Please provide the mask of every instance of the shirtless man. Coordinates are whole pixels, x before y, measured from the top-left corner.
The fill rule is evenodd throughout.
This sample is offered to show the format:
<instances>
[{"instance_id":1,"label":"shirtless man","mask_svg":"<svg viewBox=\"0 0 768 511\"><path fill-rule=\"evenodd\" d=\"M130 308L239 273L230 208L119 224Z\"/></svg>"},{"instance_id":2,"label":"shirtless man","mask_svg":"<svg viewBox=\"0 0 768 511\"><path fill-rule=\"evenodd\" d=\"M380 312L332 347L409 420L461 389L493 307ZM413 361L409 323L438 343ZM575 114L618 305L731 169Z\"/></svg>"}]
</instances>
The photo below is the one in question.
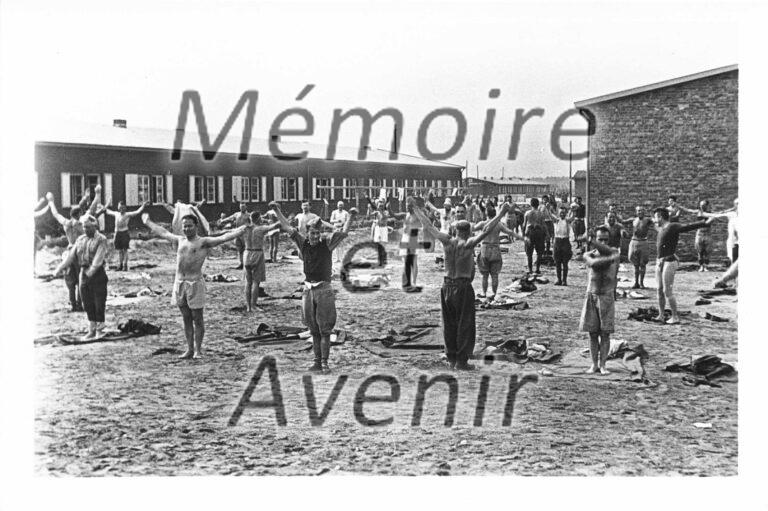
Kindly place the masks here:
<instances>
[{"instance_id":1,"label":"shirtless man","mask_svg":"<svg viewBox=\"0 0 768 511\"><path fill-rule=\"evenodd\" d=\"M302 300L302 311L303 321L310 331L313 341L314 364L310 367L310 371L330 372L328 361L330 353L330 337L333 332L337 317L334 292L331 284L332 268L332 253L341 240L347 236L355 210L351 211L342 229L329 235L322 233L323 225L319 217L308 224L308 238L303 237L296 229L292 228L276 203L272 202L270 206L276 213L281 225L281 229L290 233L291 238L297 246L300 258L302 259L305 278Z\"/></svg>"},{"instance_id":2,"label":"shirtless man","mask_svg":"<svg viewBox=\"0 0 768 511\"><path fill-rule=\"evenodd\" d=\"M711 244L711 236L709 228L701 228L696 231L695 246L697 251L699 267L698 272L708 272L709 259ZM680 210L689 213L697 215L697 220L706 220L707 217L703 216L703 213L711 213L708 199L700 201L698 210L689 209L679 205Z\"/></svg>"},{"instance_id":3,"label":"shirtless man","mask_svg":"<svg viewBox=\"0 0 768 511\"><path fill-rule=\"evenodd\" d=\"M310 211L311 207L310 202L305 202L301 204L302 212L296 215L291 222L296 224L300 235L307 238L308 232L308 224L315 221L321 217L318 216ZM331 224L322 223L332 228Z\"/></svg>"},{"instance_id":4,"label":"shirtless man","mask_svg":"<svg viewBox=\"0 0 768 511\"><path fill-rule=\"evenodd\" d=\"M677 196L671 194L668 198L668 204L666 208L669 214L669 222L676 223L680 222L681 209L677 203Z\"/></svg>"},{"instance_id":5,"label":"shirtless man","mask_svg":"<svg viewBox=\"0 0 768 511\"><path fill-rule=\"evenodd\" d=\"M619 251L607 245L609 234L607 227L603 225L595 228L595 239L593 243L595 249L584 254L584 260L589 272L587 290L579 326L580 330L589 333L590 339L590 351L592 363L586 373L595 373L599 370L602 375L610 374L605 366L610 346L610 334L614 332L615 308L615 292L619 259Z\"/></svg>"},{"instance_id":6,"label":"shirtless man","mask_svg":"<svg viewBox=\"0 0 768 511\"><path fill-rule=\"evenodd\" d=\"M734 207L728 210L712 213L703 210L698 211L699 216L708 219L728 218L728 236L726 241L726 245L728 252L728 256L733 266L738 259L739 242L738 241L738 212L739 198L733 200Z\"/></svg>"},{"instance_id":7,"label":"shirtless man","mask_svg":"<svg viewBox=\"0 0 768 511\"><path fill-rule=\"evenodd\" d=\"M125 203L121 201L118 204L118 211L109 210L109 203L104 209L107 214L115 218L114 247L118 251L119 261L117 271L128 271L128 252L130 243L129 222L131 218L141 214L149 203L147 202L143 203L139 209L127 213Z\"/></svg>"},{"instance_id":8,"label":"shirtless man","mask_svg":"<svg viewBox=\"0 0 768 511\"><path fill-rule=\"evenodd\" d=\"M440 231L444 234L450 234L450 227L455 219L455 213L452 211L453 205L449 197L444 200L444 207L441 209L437 208L428 200L425 201L425 207L432 212L438 217L440 224Z\"/></svg>"},{"instance_id":9,"label":"shirtless man","mask_svg":"<svg viewBox=\"0 0 768 511\"><path fill-rule=\"evenodd\" d=\"M330 222L333 227L333 232L339 232L343 228L350 214L344 207L345 205L343 201L337 201L337 208L330 214ZM342 241L334 252L335 256L335 262L341 262L343 250L343 243Z\"/></svg>"},{"instance_id":10,"label":"shirtless man","mask_svg":"<svg viewBox=\"0 0 768 511\"><path fill-rule=\"evenodd\" d=\"M570 238L572 229L571 228L573 217L569 215L568 208L563 204L559 210L559 216L555 221L554 226L555 238L553 256L556 268L557 280L554 285L559 286L567 286L568 269L568 265L573 253Z\"/></svg>"},{"instance_id":11,"label":"shirtless man","mask_svg":"<svg viewBox=\"0 0 768 511\"><path fill-rule=\"evenodd\" d=\"M97 230L98 225L95 217L87 213L79 219L85 234L80 235L62 263L56 269L54 274L58 275L66 268L76 265L79 269L79 286L83 307L86 311L89 324L88 332L81 340L89 340L99 338L105 322L105 307L107 295L107 276L104 268L107 252L107 238Z\"/></svg>"},{"instance_id":12,"label":"shirtless man","mask_svg":"<svg viewBox=\"0 0 768 511\"><path fill-rule=\"evenodd\" d=\"M583 236L586 232L586 225L585 221L586 213L586 207L582 202L582 197L576 197L574 205L572 207L574 220L572 226L577 245L577 250L582 250Z\"/></svg>"},{"instance_id":13,"label":"shirtless man","mask_svg":"<svg viewBox=\"0 0 768 511\"><path fill-rule=\"evenodd\" d=\"M388 227L389 213L386 207L386 203L383 201L377 201L376 210L373 212L374 220L372 231L372 241L384 244L388 243L389 233Z\"/></svg>"},{"instance_id":14,"label":"shirtless man","mask_svg":"<svg viewBox=\"0 0 768 511\"><path fill-rule=\"evenodd\" d=\"M445 255L445 277L441 292L441 302L445 353L451 367L460 370L470 370L475 368L467 362L473 353L475 342L475 297L471 282L474 266L474 249L499 223L509 209L508 205L504 204L497 215L485 225L480 234L470 238L470 223L462 220L456 224L456 237L440 232L431 225L423 211L418 208L413 209L426 230L432 232L433 236L443 244Z\"/></svg>"},{"instance_id":15,"label":"shirtless man","mask_svg":"<svg viewBox=\"0 0 768 511\"><path fill-rule=\"evenodd\" d=\"M608 246L621 250L621 238L628 236L625 230L619 221L617 214L614 212L609 212L606 217L606 226L609 232Z\"/></svg>"},{"instance_id":16,"label":"shirtless man","mask_svg":"<svg viewBox=\"0 0 768 511\"><path fill-rule=\"evenodd\" d=\"M85 233L83 225L80 220L88 200L89 195L85 194L78 205L71 208L68 220L56 210L53 193L47 192L46 197L51 213L63 228L68 244L62 256L65 261L73 250L77 239ZM79 285L80 267L76 257L69 265L64 277L65 284L68 289L69 299L72 313L84 311L81 299ZM100 199L101 186L96 186L94 200L85 212L91 216L95 216L95 211Z\"/></svg>"},{"instance_id":17,"label":"shirtless man","mask_svg":"<svg viewBox=\"0 0 768 511\"><path fill-rule=\"evenodd\" d=\"M665 303L669 302L671 313L671 318L665 322L669 324L679 324L680 320L677 311L677 302L673 292L675 272L678 266L678 259L675 253L677 248L680 233L695 230L710 225L714 218L708 218L705 222L701 221L684 225L680 223L670 223L669 209L661 207L654 210L654 222L658 231L657 242L657 261L656 276L658 288L657 292L659 309L659 315L654 320L664 322Z\"/></svg>"},{"instance_id":18,"label":"shirtless man","mask_svg":"<svg viewBox=\"0 0 768 511\"><path fill-rule=\"evenodd\" d=\"M649 261L649 248L647 239L649 230L653 222L650 218L645 217L645 209L641 206L636 206L636 217L631 220L633 227L633 232L629 247L628 257L634 268L634 275L635 281L632 289L645 289L644 280L647 265Z\"/></svg>"},{"instance_id":19,"label":"shirtless man","mask_svg":"<svg viewBox=\"0 0 768 511\"><path fill-rule=\"evenodd\" d=\"M220 224L225 224L229 222L236 228L246 225L250 223L250 214L247 210L247 206L245 202L240 202L239 211L231 215L220 220ZM243 238L235 238L235 245L237 249L239 264L235 269L243 269L244 265L243 259L245 247L245 244Z\"/></svg>"},{"instance_id":20,"label":"shirtless man","mask_svg":"<svg viewBox=\"0 0 768 511\"><path fill-rule=\"evenodd\" d=\"M422 224L414 212L415 204L413 196L406 199L406 213L396 213L394 218L403 219L403 230L401 238L399 254L404 257L404 265L402 277L402 287L404 291L410 293L415 292L419 292L423 289L416 285L418 270L417 248L420 245L429 250L427 243L433 243L424 238L424 229Z\"/></svg>"},{"instance_id":21,"label":"shirtless man","mask_svg":"<svg viewBox=\"0 0 768 511\"><path fill-rule=\"evenodd\" d=\"M199 208L207 202L204 200L190 204L183 203L181 200L177 200L175 204L160 203L173 217L172 222L172 230L175 235L183 235L183 229L182 220L184 216L191 215L196 216L198 223L198 236L206 236L213 231L205 216L200 212Z\"/></svg>"},{"instance_id":22,"label":"shirtless man","mask_svg":"<svg viewBox=\"0 0 768 511\"><path fill-rule=\"evenodd\" d=\"M523 223L523 234L528 239L526 242L526 253L529 273L533 273L532 260L534 248L537 254L536 263L536 269L535 274L540 274L541 257L545 246L545 238L547 234L545 223L545 214L539 210L539 202L537 198L531 198L530 203L532 209L525 213Z\"/></svg>"},{"instance_id":23,"label":"shirtless man","mask_svg":"<svg viewBox=\"0 0 768 511\"><path fill-rule=\"evenodd\" d=\"M187 349L180 358L202 358L202 343L204 335L205 282L202 268L211 248L233 240L241 236L247 229L244 225L218 237L199 237L198 232L198 216L191 214L182 217L182 228L183 236L173 234L151 221L148 213L143 213L142 219L152 232L159 237L178 244L175 281L173 287L172 302L179 307L183 318Z\"/></svg>"},{"instance_id":24,"label":"shirtless man","mask_svg":"<svg viewBox=\"0 0 768 511\"><path fill-rule=\"evenodd\" d=\"M546 233L545 236L545 253L551 252L551 245L554 234L554 222L553 217L557 217L554 213L554 205L551 203L548 195L543 195L539 209L544 215L544 224Z\"/></svg>"},{"instance_id":25,"label":"shirtless man","mask_svg":"<svg viewBox=\"0 0 768 511\"><path fill-rule=\"evenodd\" d=\"M499 242L499 236L502 232L508 235L511 241L514 238L521 240L525 239L510 229L502 222L495 225L488 233L480 245L480 251L476 260L478 269L482 276L482 297L487 299L489 302L493 300L498 290L499 280L499 274L501 270L503 262ZM480 231L484 229L487 224L491 223L496 214L495 208L489 203L486 207L486 214L488 219L477 223L472 226L472 231ZM491 278L491 284L492 294L487 296L489 274Z\"/></svg>"},{"instance_id":26,"label":"shirtless man","mask_svg":"<svg viewBox=\"0 0 768 511\"><path fill-rule=\"evenodd\" d=\"M254 211L250 214L250 218L245 225L246 229L242 237L244 244L244 273L246 282L245 289L247 311L251 312L257 307L258 301L260 283L266 280L265 260L263 251L264 245L264 239L267 233L272 230L280 227L280 222L277 221L267 225L261 225L261 216L258 211Z\"/></svg>"}]
</instances>

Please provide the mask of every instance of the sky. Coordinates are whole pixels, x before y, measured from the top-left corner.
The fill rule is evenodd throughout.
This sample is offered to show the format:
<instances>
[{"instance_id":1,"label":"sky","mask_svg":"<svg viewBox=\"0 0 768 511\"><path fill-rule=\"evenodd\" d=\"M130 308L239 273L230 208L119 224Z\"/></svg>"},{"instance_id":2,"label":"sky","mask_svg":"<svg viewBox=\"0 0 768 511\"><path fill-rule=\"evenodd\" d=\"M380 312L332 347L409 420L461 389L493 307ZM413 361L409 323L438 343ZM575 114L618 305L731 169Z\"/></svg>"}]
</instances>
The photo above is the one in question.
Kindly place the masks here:
<instances>
[{"instance_id":1,"label":"sky","mask_svg":"<svg viewBox=\"0 0 768 511\"><path fill-rule=\"evenodd\" d=\"M466 119L466 138L449 162L467 166L475 176L526 176L568 175L569 161L556 158L550 148L550 135L556 119L580 100L738 62L737 9L728 4L708 3L707 8L691 9L691 4L575 3L290 3L225 2L216 4L197 2L132 2L115 5L74 1L65 3L12 3L5 6L4 36L14 44L3 54L5 66L27 73L23 93L33 138L46 125L83 122L109 125L114 118L126 119L130 127L176 128L182 91L199 91L211 135L216 135L245 90L259 91L253 137L267 138L273 119L286 108L303 107L310 111L315 123L313 136L294 139L327 144L334 110L361 107L373 113L390 106L403 112L401 152L418 155L417 132L428 113L440 108L456 108ZM450 116L440 116L429 125L426 146L434 153L446 152L457 140L457 124ZM516 109L544 109L521 127L517 154L510 159L509 151ZM374 125L370 146L390 148L393 131L392 122L385 118ZM339 145L358 147L361 123L350 119L339 130ZM487 160L480 157L486 109L496 110ZM562 137L561 147L567 152L570 139L575 154L586 150L586 137ZM566 128L583 129L586 123L577 116L567 121ZM244 116L239 117L230 134L240 137ZM308 83L315 86L300 102L296 97ZM300 128L303 122L293 117L285 126ZM584 160L573 162L573 172L585 167ZM499 89L499 98L489 98L490 89Z\"/></svg>"}]
</instances>

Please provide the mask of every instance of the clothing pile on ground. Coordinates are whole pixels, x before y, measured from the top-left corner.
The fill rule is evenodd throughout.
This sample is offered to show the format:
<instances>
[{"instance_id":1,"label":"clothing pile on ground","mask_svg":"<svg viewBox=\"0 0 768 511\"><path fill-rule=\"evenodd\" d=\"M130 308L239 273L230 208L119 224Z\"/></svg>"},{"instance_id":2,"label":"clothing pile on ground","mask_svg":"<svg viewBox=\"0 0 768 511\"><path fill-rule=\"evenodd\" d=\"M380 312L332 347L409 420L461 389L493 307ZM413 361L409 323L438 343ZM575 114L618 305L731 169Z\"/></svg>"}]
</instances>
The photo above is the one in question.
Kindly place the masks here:
<instances>
[{"instance_id":1,"label":"clothing pile on ground","mask_svg":"<svg viewBox=\"0 0 768 511\"><path fill-rule=\"evenodd\" d=\"M656 322L655 319L659 314L657 307L650 306L652 307L644 308L640 307L633 310L629 313L627 319L632 319L637 321ZM665 320L671 318L671 310L665 308L664 318ZM691 315L691 311L679 311L678 314L682 317Z\"/></svg>"},{"instance_id":2,"label":"clothing pile on ground","mask_svg":"<svg viewBox=\"0 0 768 511\"><path fill-rule=\"evenodd\" d=\"M705 299L710 299L719 296L736 296L737 292L736 288L718 288L720 289L702 290L698 292L701 297Z\"/></svg>"},{"instance_id":3,"label":"clothing pile on ground","mask_svg":"<svg viewBox=\"0 0 768 511\"><path fill-rule=\"evenodd\" d=\"M667 365L664 370L668 372L681 372L691 374L682 378L683 383L690 386L706 385L714 387L721 387L720 383L725 382L733 383L737 381L737 371L732 365L722 362L721 358L714 355L706 355L693 359L689 362L680 362Z\"/></svg>"},{"instance_id":4,"label":"clothing pile on ground","mask_svg":"<svg viewBox=\"0 0 768 511\"><path fill-rule=\"evenodd\" d=\"M548 341L538 338L528 339L523 338L503 341L488 341L482 349L474 353L473 357L476 359L482 359L488 361L494 360L509 361L520 364L524 364L528 362L551 363L559 361L562 357L562 353L557 353L552 350Z\"/></svg>"},{"instance_id":5,"label":"clothing pile on ground","mask_svg":"<svg viewBox=\"0 0 768 511\"><path fill-rule=\"evenodd\" d=\"M629 369L631 374L640 380L646 380L646 372L645 365L649 358L649 355L642 344L635 346L631 346L628 341L619 339L610 339L610 345L607 360L621 360L625 368ZM581 350L581 355L585 357L590 357L590 348L588 347Z\"/></svg>"},{"instance_id":6,"label":"clothing pile on ground","mask_svg":"<svg viewBox=\"0 0 768 511\"><path fill-rule=\"evenodd\" d=\"M301 339L299 334L304 331L304 327L284 326L271 326L265 323L260 323L257 328L255 333L251 333L245 336L233 336L233 339L240 343L273 344L284 344Z\"/></svg>"},{"instance_id":7,"label":"clothing pile on ground","mask_svg":"<svg viewBox=\"0 0 768 511\"><path fill-rule=\"evenodd\" d=\"M138 319L130 319L126 321L118 324L118 330L124 334L128 333L133 337L139 337L147 335L155 335L161 333L161 327Z\"/></svg>"},{"instance_id":8,"label":"clothing pile on ground","mask_svg":"<svg viewBox=\"0 0 768 511\"><path fill-rule=\"evenodd\" d=\"M398 332L394 329L389 331L387 336L380 338L369 339L373 342L380 342L384 347L392 349L410 349L433 350L444 350L444 345L441 339L440 325L436 324L414 324L412 325L407 325Z\"/></svg>"},{"instance_id":9,"label":"clothing pile on ground","mask_svg":"<svg viewBox=\"0 0 768 511\"><path fill-rule=\"evenodd\" d=\"M483 299L476 299L475 301L476 309L495 310L495 309L510 310L525 310L530 308L529 304L525 301L516 300L509 298L498 297L492 301L488 301Z\"/></svg>"},{"instance_id":10,"label":"clothing pile on ground","mask_svg":"<svg viewBox=\"0 0 768 511\"><path fill-rule=\"evenodd\" d=\"M153 290L149 287L145 287L141 289L142 290L129 292L122 295L125 298L147 297L166 296L171 296L171 293L169 291L163 292Z\"/></svg>"},{"instance_id":11,"label":"clothing pile on ground","mask_svg":"<svg viewBox=\"0 0 768 511\"><path fill-rule=\"evenodd\" d=\"M205 282L221 282L228 283L235 282L241 280L237 277L223 274L219 273L214 275L205 275Z\"/></svg>"}]
</instances>

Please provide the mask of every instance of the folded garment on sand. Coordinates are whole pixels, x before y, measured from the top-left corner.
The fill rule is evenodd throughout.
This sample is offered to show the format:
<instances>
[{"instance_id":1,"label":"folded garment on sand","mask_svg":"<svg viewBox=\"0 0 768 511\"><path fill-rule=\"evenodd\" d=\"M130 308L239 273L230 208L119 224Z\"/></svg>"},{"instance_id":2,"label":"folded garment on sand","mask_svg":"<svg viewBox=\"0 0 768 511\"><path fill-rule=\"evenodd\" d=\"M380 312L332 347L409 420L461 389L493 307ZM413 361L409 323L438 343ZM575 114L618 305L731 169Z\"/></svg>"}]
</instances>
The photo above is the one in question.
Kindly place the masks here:
<instances>
[{"instance_id":1,"label":"folded garment on sand","mask_svg":"<svg viewBox=\"0 0 768 511\"><path fill-rule=\"evenodd\" d=\"M717 316L708 312L707 312L704 317L708 320L716 322L728 322L729 320L730 319L718 316Z\"/></svg>"},{"instance_id":2,"label":"folded garment on sand","mask_svg":"<svg viewBox=\"0 0 768 511\"><path fill-rule=\"evenodd\" d=\"M712 298L718 296L736 296L737 292L736 288L724 288L720 289L702 290L698 292L701 297L707 299Z\"/></svg>"},{"instance_id":3,"label":"folded garment on sand","mask_svg":"<svg viewBox=\"0 0 768 511\"><path fill-rule=\"evenodd\" d=\"M473 354L473 358L487 360L501 360L514 362L519 364L523 364L529 361L543 363L553 363L561 360L562 354L554 352L549 346L549 342L537 338L537 342L532 342L527 339L513 339L499 342L487 342L484 348Z\"/></svg>"},{"instance_id":4,"label":"folded garment on sand","mask_svg":"<svg viewBox=\"0 0 768 511\"><path fill-rule=\"evenodd\" d=\"M525 310L531 308L527 302L514 300L508 299L510 300L488 302L481 300L476 300L475 303L478 309L484 309Z\"/></svg>"},{"instance_id":5,"label":"folded garment on sand","mask_svg":"<svg viewBox=\"0 0 768 511\"><path fill-rule=\"evenodd\" d=\"M713 355L705 355L687 362L678 362L666 366L664 370L668 372L681 372L688 373L708 381L714 381L712 380L733 382L737 372L735 368L731 365L723 362L720 357ZM688 383L701 384L689 379Z\"/></svg>"},{"instance_id":6,"label":"folded garment on sand","mask_svg":"<svg viewBox=\"0 0 768 511\"><path fill-rule=\"evenodd\" d=\"M652 307L644 308L640 307L635 309L629 313L627 319L632 319L638 321L656 322L655 319L659 314L657 308L650 306ZM666 309L664 315L665 320L671 317L671 310ZM692 313L689 311L678 311L679 316L687 316Z\"/></svg>"},{"instance_id":7,"label":"folded garment on sand","mask_svg":"<svg viewBox=\"0 0 768 511\"><path fill-rule=\"evenodd\" d=\"M696 306L704 305L708 305L712 303L710 300L704 299L698 299L695 303Z\"/></svg>"},{"instance_id":8,"label":"folded garment on sand","mask_svg":"<svg viewBox=\"0 0 768 511\"><path fill-rule=\"evenodd\" d=\"M255 342L259 344L281 344L285 341L296 341L301 339L300 333L304 331L304 327L289 326L281 325L271 326L264 323L260 323L257 328L255 333L252 333L245 336L232 336L238 343L246 343Z\"/></svg>"},{"instance_id":9,"label":"folded garment on sand","mask_svg":"<svg viewBox=\"0 0 768 511\"><path fill-rule=\"evenodd\" d=\"M380 342L385 348L396 349L442 350L444 347L439 329L440 325L436 324L414 324L403 327L399 332L391 329L386 337L371 339L369 341Z\"/></svg>"},{"instance_id":10,"label":"folded garment on sand","mask_svg":"<svg viewBox=\"0 0 768 511\"><path fill-rule=\"evenodd\" d=\"M130 319L126 321L118 324L118 330L123 333L130 333L133 337L137 337L147 335L155 335L161 333L161 327L152 324L138 319Z\"/></svg>"},{"instance_id":11,"label":"folded garment on sand","mask_svg":"<svg viewBox=\"0 0 768 511\"><path fill-rule=\"evenodd\" d=\"M214 275L205 275L205 282L222 282L229 283L241 280L237 277L236 277L219 273Z\"/></svg>"}]
</instances>

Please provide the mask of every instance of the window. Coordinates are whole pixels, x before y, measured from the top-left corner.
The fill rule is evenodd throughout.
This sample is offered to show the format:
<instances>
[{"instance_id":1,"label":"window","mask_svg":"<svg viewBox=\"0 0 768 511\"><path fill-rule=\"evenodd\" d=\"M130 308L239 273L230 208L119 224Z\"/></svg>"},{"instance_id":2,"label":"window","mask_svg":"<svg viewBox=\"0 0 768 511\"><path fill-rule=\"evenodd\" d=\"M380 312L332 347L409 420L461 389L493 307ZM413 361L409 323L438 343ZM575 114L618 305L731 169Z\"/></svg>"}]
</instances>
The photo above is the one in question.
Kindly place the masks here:
<instances>
[{"instance_id":1,"label":"window","mask_svg":"<svg viewBox=\"0 0 768 511\"><path fill-rule=\"evenodd\" d=\"M75 205L79 203L82 198L84 194L84 175L72 174L70 177L70 204Z\"/></svg>"},{"instance_id":2,"label":"window","mask_svg":"<svg viewBox=\"0 0 768 511\"><path fill-rule=\"evenodd\" d=\"M216 181L215 177L211 176L206 176L205 181L206 186L205 189L205 198L208 203L216 203Z\"/></svg>"},{"instance_id":3,"label":"window","mask_svg":"<svg viewBox=\"0 0 768 511\"><path fill-rule=\"evenodd\" d=\"M286 201L294 201L298 200L298 180L295 178L282 178L282 199Z\"/></svg>"},{"instance_id":4,"label":"window","mask_svg":"<svg viewBox=\"0 0 768 511\"><path fill-rule=\"evenodd\" d=\"M194 176L193 179L194 180L193 185L193 202L200 202L203 200L204 196L203 192L204 188L204 178L201 176Z\"/></svg>"},{"instance_id":5,"label":"window","mask_svg":"<svg viewBox=\"0 0 768 511\"><path fill-rule=\"evenodd\" d=\"M90 174L86 176L86 190L90 199L92 199L96 196L94 195L95 191L94 190L96 186L100 184L100 176L95 174Z\"/></svg>"},{"instance_id":6,"label":"window","mask_svg":"<svg viewBox=\"0 0 768 511\"><path fill-rule=\"evenodd\" d=\"M161 203L165 202L165 181L164 176L157 176L152 176L154 188L152 196L154 198L152 202L157 203Z\"/></svg>"},{"instance_id":7,"label":"window","mask_svg":"<svg viewBox=\"0 0 768 511\"><path fill-rule=\"evenodd\" d=\"M256 202L260 201L261 193L261 181L259 177L249 177L250 185L250 202Z\"/></svg>"},{"instance_id":8,"label":"window","mask_svg":"<svg viewBox=\"0 0 768 511\"><path fill-rule=\"evenodd\" d=\"M241 202L245 202L250 200L250 179L246 177L239 177L234 179L240 180L241 189L239 194L236 193L237 201Z\"/></svg>"},{"instance_id":9,"label":"window","mask_svg":"<svg viewBox=\"0 0 768 511\"><path fill-rule=\"evenodd\" d=\"M313 195L314 199L332 199L332 187L330 178L315 178L315 187Z\"/></svg>"},{"instance_id":10,"label":"window","mask_svg":"<svg viewBox=\"0 0 768 511\"><path fill-rule=\"evenodd\" d=\"M137 180L137 201L141 204L150 200L151 195L150 190L150 176L144 175L138 175Z\"/></svg>"}]
</instances>

